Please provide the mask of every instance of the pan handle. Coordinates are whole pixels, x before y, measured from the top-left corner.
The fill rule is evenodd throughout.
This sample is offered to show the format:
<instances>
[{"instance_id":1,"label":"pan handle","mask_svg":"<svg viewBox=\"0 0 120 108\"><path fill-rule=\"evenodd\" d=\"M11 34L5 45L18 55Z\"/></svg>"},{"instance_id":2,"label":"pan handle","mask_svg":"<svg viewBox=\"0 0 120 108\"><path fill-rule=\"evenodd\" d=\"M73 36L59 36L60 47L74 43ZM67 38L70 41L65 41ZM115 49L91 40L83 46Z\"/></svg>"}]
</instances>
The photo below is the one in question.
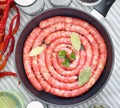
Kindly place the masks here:
<instances>
[{"instance_id":1,"label":"pan handle","mask_svg":"<svg viewBox=\"0 0 120 108\"><path fill-rule=\"evenodd\" d=\"M115 1L116 0L102 0L98 5L93 8L105 17L107 14L110 8Z\"/></svg>"}]
</instances>

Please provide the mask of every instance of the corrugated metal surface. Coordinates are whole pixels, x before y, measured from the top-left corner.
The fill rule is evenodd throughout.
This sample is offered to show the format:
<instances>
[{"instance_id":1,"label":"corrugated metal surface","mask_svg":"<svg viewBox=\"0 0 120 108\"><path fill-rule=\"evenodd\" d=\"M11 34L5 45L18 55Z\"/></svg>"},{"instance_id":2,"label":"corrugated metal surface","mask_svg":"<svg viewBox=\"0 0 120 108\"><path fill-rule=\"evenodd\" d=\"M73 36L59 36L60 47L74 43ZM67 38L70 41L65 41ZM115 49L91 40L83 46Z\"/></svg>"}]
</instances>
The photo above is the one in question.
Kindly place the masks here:
<instances>
[{"instance_id":1,"label":"corrugated metal surface","mask_svg":"<svg viewBox=\"0 0 120 108\"><path fill-rule=\"evenodd\" d=\"M119 73L120 67L120 49L119 51L120 45L120 17L119 19L120 13L119 9L120 7L120 0L117 0L110 10L106 18L103 22L107 29L110 33L111 37L113 41L115 52L115 63L111 78L105 87L98 95L87 102L82 104L78 106L70 107L68 108L87 108L90 104L98 102L102 102L107 104L113 108L120 108L120 101L119 103L120 97L120 77L120 71ZM19 87L18 82L18 80L12 77L6 77L2 79L0 79L0 90L12 89L13 90L21 92L24 95L26 104L32 100L34 100L34 96L33 98L21 85ZM26 24L32 17L31 17L27 15L21 11L21 25L19 31L16 35L16 43L20 33ZM73 0L70 6L71 7L72 7L83 10L84 11L90 12L93 9L89 7L85 7L80 4L75 0ZM4 70L5 71L9 70L11 71L15 71L15 66L13 61L14 57L14 53L10 58L6 67ZM47 8L52 8L52 6L49 2L48 0L45 0L45 6L44 10L49 9ZM13 10L11 10L8 21L9 24L10 20L15 13ZM48 106L51 108L59 108L61 107ZM7 25L7 30L8 28L8 23Z\"/></svg>"}]
</instances>

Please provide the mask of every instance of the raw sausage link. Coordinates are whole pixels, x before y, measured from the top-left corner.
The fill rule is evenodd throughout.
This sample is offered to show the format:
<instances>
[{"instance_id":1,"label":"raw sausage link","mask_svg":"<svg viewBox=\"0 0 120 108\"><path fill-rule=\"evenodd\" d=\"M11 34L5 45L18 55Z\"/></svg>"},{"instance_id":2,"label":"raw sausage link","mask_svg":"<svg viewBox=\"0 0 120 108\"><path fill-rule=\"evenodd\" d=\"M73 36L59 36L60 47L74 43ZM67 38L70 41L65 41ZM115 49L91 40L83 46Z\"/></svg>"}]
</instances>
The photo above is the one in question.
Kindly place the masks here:
<instances>
[{"instance_id":1,"label":"raw sausage link","mask_svg":"<svg viewBox=\"0 0 120 108\"><path fill-rule=\"evenodd\" d=\"M72 77L67 76L63 76L57 72L54 68L53 66L52 68L52 65L48 65L51 64L52 63L50 58L52 57L48 57L48 58L46 56L46 62L48 66L49 71L55 79L56 79L61 82L69 83L73 82L77 80L77 76L70 76ZM47 63L47 62L49 58L49 63L50 64ZM41 60L39 57L39 62ZM55 61L54 64L56 64ZM49 48L48 47L48 49L49 49ZM46 53L47 53L47 52L46 51Z\"/></svg>"},{"instance_id":2,"label":"raw sausage link","mask_svg":"<svg viewBox=\"0 0 120 108\"><path fill-rule=\"evenodd\" d=\"M53 71L53 67L50 61L51 61L51 57L52 55L51 54L53 49L59 44L70 44L71 43L69 38L61 38L57 40L50 44L50 45L47 50L46 55L46 63L49 70L50 71L52 72ZM83 65L79 65L75 70L69 71L65 71L64 69L60 68L60 65L59 68L57 67L58 68L57 71L59 74L66 76L72 76L80 74L79 73L79 71L82 66ZM87 64L90 64L89 61L90 63L90 60L87 56L88 60L87 58ZM89 54L90 54L90 52L88 48L86 52ZM85 42L87 41L83 40L85 41L84 44L85 46L86 43ZM86 47L87 49L87 46Z\"/></svg>"},{"instance_id":3,"label":"raw sausage link","mask_svg":"<svg viewBox=\"0 0 120 108\"><path fill-rule=\"evenodd\" d=\"M65 24L63 23L58 23L54 25L52 25L42 30L40 34L38 36L33 44L34 44L34 47L40 46L42 43L44 39L45 38L52 33L57 31L62 30L65 28Z\"/></svg>"},{"instance_id":4,"label":"raw sausage link","mask_svg":"<svg viewBox=\"0 0 120 108\"><path fill-rule=\"evenodd\" d=\"M107 58L106 60L107 56L107 51L105 43L99 45L100 53L99 62L97 68L92 76L87 84L86 84L88 89L90 89L95 83L100 76L102 72L102 70L103 70L106 63Z\"/></svg>"},{"instance_id":5,"label":"raw sausage link","mask_svg":"<svg viewBox=\"0 0 120 108\"><path fill-rule=\"evenodd\" d=\"M92 45L93 52L93 61L91 68L92 66L92 70L94 70L97 66L99 56L98 51L98 43L97 45L96 41L92 36L92 35L86 33L88 33L85 29L85 34L83 34L84 36L85 37L89 40L91 45ZM52 42L57 39L61 37L70 37L72 33L73 32L63 31L58 31L53 33L47 37L46 38L45 43L50 44L50 42ZM67 24L67 28L71 31L73 31L75 29L77 31L76 27L77 28L80 28L77 26L72 26L72 28L70 24ZM90 55L91 53L91 51L88 51L88 55L90 56L92 56L92 55ZM83 41L86 39L82 38L83 42L86 43L89 43L85 41L85 42ZM90 61L88 65L87 63L88 67L90 65ZM72 29L73 27L74 29ZM87 44L86 46L88 46ZM86 49L88 49L87 47ZM92 57L88 57L90 58Z\"/></svg>"},{"instance_id":6,"label":"raw sausage link","mask_svg":"<svg viewBox=\"0 0 120 108\"><path fill-rule=\"evenodd\" d=\"M80 39L82 43L86 50L87 54L86 65L84 66L90 66L92 61L92 50L90 45L86 39L84 37L80 36L81 39ZM47 53L47 59L49 59L48 61L50 61L52 50L59 44L65 44L63 43L68 44L70 44L71 43L69 38L68 40L67 38L65 39L66 38L61 38L57 39L50 44L50 46L49 50L50 48L49 53L48 55ZM78 75L79 72L78 69L79 71L81 66L79 64L79 68L74 69L76 70L70 71L65 71L61 68L59 67L61 66L56 66L56 70L58 67L58 72L63 75L70 76ZM52 64L49 63L51 62L49 62L47 63L51 65L48 66L49 67L50 66L51 68ZM63 36L59 33L60 34L59 37L66 37L64 36ZM70 32L67 33L72 34ZM55 36L56 38L59 36ZM56 61L55 64L56 65L57 65ZM65 32L64 33L65 35ZM49 55L49 58L48 56Z\"/></svg>"},{"instance_id":7,"label":"raw sausage link","mask_svg":"<svg viewBox=\"0 0 120 108\"><path fill-rule=\"evenodd\" d=\"M56 79L53 77L51 76L54 75L55 72L52 71L51 72L49 72L46 65L45 60L46 62L45 58L46 59L45 57L47 53L45 54L46 53L42 54L42 55L43 60L41 64L41 60L38 61L40 61L39 64L39 65L42 64L42 63L45 65L39 66L42 68L40 68L42 76L43 76L47 83L51 85L53 87L58 88L62 90L70 90L76 88L78 86L78 82L68 83L60 82ZM52 74L50 73L52 72L54 72ZM52 80L49 80L50 79Z\"/></svg>"},{"instance_id":8,"label":"raw sausage link","mask_svg":"<svg viewBox=\"0 0 120 108\"><path fill-rule=\"evenodd\" d=\"M23 51L23 58L25 71L28 78L32 84L37 90L41 91L42 89L42 87L39 82L34 73L32 69L31 62L31 58L29 57L29 53L32 47L34 41L39 34L41 30L40 28L35 28L28 37L25 43Z\"/></svg>"},{"instance_id":9,"label":"raw sausage link","mask_svg":"<svg viewBox=\"0 0 120 108\"><path fill-rule=\"evenodd\" d=\"M72 24L71 25L72 28L72 25L76 25L82 27L88 31L88 32L94 36L98 43L103 43L104 41L104 40L101 35L97 30L97 29L87 22L83 20L75 18L68 17L58 16L54 16L56 17L49 18L46 20L42 20L44 21L40 22L39 26L41 27L39 28L45 28L51 25L58 23L63 23L63 22L68 24Z\"/></svg>"},{"instance_id":10,"label":"raw sausage link","mask_svg":"<svg viewBox=\"0 0 120 108\"><path fill-rule=\"evenodd\" d=\"M70 37L72 33L73 32L65 31L58 31L56 32L50 34L50 35L46 37L45 42L47 44L49 44L55 40L61 37Z\"/></svg>"},{"instance_id":11,"label":"raw sausage link","mask_svg":"<svg viewBox=\"0 0 120 108\"><path fill-rule=\"evenodd\" d=\"M66 25L66 30L74 31L79 33L85 36L86 38L88 38L89 41L90 41L91 44L92 44L92 48L93 48L93 54L94 56L93 56L93 62L91 67L92 67L92 71L94 71L97 66L97 63L98 63L99 54L98 54L98 44L97 44L95 39L97 39L97 41L98 43L104 43L103 39L101 38L101 36L100 36L99 32L93 27L90 25L88 23L82 20L79 20L74 18L74 20L71 19L73 21L69 24ZM66 36L67 34L68 36L72 34L70 32L67 32L66 33L64 31L59 31L52 34L48 36L45 41L47 43L49 44L50 42L54 41L55 39L60 37L63 36L63 37ZM95 39L94 39L94 37L93 38L91 34L89 34L89 32L92 33L95 36ZM81 26L78 26L78 25L81 25L86 28L86 29L83 28ZM68 22L70 22L69 20ZM92 30L91 28L93 28ZM89 30L89 31L86 31ZM99 38L96 38L99 37ZM88 29L86 30L86 29ZM95 35L95 34L97 34ZM97 35L97 37L96 36ZM60 17L61 18L61 17ZM65 21L65 20L64 21ZM75 25L74 25L75 24ZM77 25L77 26L76 25ZM90 26L90 27L89 26ZM91 28L90 28L91 27Z\"/></svg>"},{"instance_id":12,"label":"raw sausage link","mask_svg":"<svg viewBox=\"0 0 120 108\"><path fill-rule=\"evenodd\" d=\"M47 81L42 81L41 84L46 92L49 92L55 95L65 97L72 97L76 96L80 94L82 94L88 90L88 88L86 86L78 87L78 83L77 85L75 85L75 87L73 86L74 88L71 88L73 87L67 83L65 84L63 83L60 84L60 82L56 82L56 80L54 83L54 80L50 74L48 74L50 73L46 71L48 71L45 65L47 65L43 62L45 62L45 53L41 55L42 57L42 59L43 61L40 60L41 63L39 63L43 65L40 66L41 74L45 77L43 78ZM62 86L61 84L62 84L64 85ZM75 88L76 87L76 88L77 89L73 89ZM49 80L50 79L52 80Z\"/></svg>"},{"instance_id":13,"label":"raw sausage link","mask_svg":"<svg viewBox=\"0 0 120 108\"><path fill-rule=\"evenodd\" d=\"M81 95L86 92L93 86L100 76L105 66L107 58L107 51L106 46L104 42L104 40L98 30L91 25L85 21L80 19L68 17L61 16L57 16L55 17L49 18L40 22L39 27L43 30L37 30L40 31L35 33L34 29L31 34L36 34L36 36L34 37L29 36L29 41L26 41L24 49L23 57L25 70L28 77L34 87L39 90L45 90L45 91L57 96L64 97L73 97ZM77 79L79 74L88 66L92 68L92 73L90 78L88 82L82 86L79 86L78 83ZM70 55L72 51L75 52L75 60L71 62L69 67L63 66L62 63L64 60L59 57L58 54L60 50L63 50L67 52L67 56L70 60ZM70 39L71 35L74 31L80 38L80 42L81 40L82 47L80 51L76 51L72 45ZM28 57L28 55L31 49L35 47L43 45L43 43L46 44L46 49L40 55L33 57ZM31 45L29 44L31 41Z\"/></svg>"},{"instance_id":14,"label":"raw sausage link","mask_svg":"<svg viewBox=\"0 0 120 108\"><path fill-rule=\"evenodd\" d=\"M33 63L31 63L33 71L35 75L39 82L40 84L42 79L43 79L40 73L39 65L38 61L38 57L37 56L33 56L31 59L33 60L31 62ZM40 54L41 56L44 52L46 48L46 45L45 44L41 45L45 48L44 49L42 53ZM33 45L33 47L34 47L34 46ZM42 59L41 58L41 60L42 60Z\"/></svg>"},{"instance_id":15,"label":"raw sausage link","mask_svg":"<svg viewBox=\"0 0 120 108\"><path fill-rule=\"evenodd\" d=\"M46 20L41 21L39 25L41 29L42 28L45 28L49 26L53 25L57 23L61 23L64 22L64 17L57 16L55 17L46 19Z\"/></svg>"},{"instance_id":16,"label":"raw sausage link","mask_svg":"<svg viewBox=\"0 0 120 108\"><path fill-rule=\"evenodd\" d=\"M92 50L89 50L87 54L88 54L90 60L89 61L91 61L91 57L92 55L89 54L92 54L93 51L93 55L92 65L92 67L90 62L88 62L88 65L87 62L85 67L87 66L91 66L93 72L97 66L98 62L99 55L99 51L97 50L99 50L98 45L100 43L97 43L95 38L93 38L95 37L90 34L89 33L89 32L85 30L87 29L85 29L80 26L72 25L71 27L71 24L66 24L66 25L65 29L72 32L76 32L81 34L82 36L83 34L83 37L87 38L90 43L92 47ZM101 43L104 43L104 41L101 41ZM90 49L88 48L86 47L86 49ZM84 41L83 41L83 42L87 43ZM86 46L88 46L87 44Z\"/></svg>"}]
</instances>

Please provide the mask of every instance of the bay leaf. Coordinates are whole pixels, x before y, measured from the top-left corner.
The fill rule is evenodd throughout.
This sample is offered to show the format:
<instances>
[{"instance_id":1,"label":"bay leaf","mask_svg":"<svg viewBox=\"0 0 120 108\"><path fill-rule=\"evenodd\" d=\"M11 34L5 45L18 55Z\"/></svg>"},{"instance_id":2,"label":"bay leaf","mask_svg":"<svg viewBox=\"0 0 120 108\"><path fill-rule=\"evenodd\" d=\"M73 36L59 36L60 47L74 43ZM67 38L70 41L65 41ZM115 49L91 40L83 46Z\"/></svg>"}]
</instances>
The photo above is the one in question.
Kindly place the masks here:
<instances>
[{"instance_id":1,"label":"bay leaf","mask_svg":"<svg viewBox=\"0 0 120 108\"><path fill-rule=\"evenodd\" d=\"M73 47L78 51L81 49L81 45L80 38L77 33L74 33L74 31L71 35L71 42Z\"/></svg>"},{"instance_id":2,"label":"bay leaf","mask_svg":"<svg viewBox=\"0 0 120 108\"><path fill-rule=\"evenodd\" d=\"M87 82L88 82L89 79L91 75L91 68L90 67L86 67L82 72L80 72L78 79L79 85L82 86L83 85Z\"/></svg>"},{"instance_id":3,"label":"bay leaf","mask_svg":"<svg viewBox=\"0 0 120 108\"><path fill-rule=\"evenodd\" d=\"M41 54L44 49L44 46L39 46L41 47L36 47L31 50L29 54L30 57L39 55L40 54Z\"/></svg>"}]
</instances>

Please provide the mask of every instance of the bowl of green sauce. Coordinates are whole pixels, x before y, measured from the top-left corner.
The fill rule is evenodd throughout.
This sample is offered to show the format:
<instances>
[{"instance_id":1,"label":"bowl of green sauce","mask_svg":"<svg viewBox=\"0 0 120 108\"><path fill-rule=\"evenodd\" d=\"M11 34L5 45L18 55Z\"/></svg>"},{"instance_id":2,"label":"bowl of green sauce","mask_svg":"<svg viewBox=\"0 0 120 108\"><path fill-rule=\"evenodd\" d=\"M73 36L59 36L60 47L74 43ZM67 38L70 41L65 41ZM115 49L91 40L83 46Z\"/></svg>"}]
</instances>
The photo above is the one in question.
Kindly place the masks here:
<instances>
[{"instance_id":1,"label":"bowl of green sauce","mask_svg":"<svg viewBox=\"0 0 120 108\"><path fill-rule=\"evenodd\" d=\"M13 91L0 91L0 108L25 108L25 105L23 97L18 93Z\"/></svg>"},{"instance_id":2,"label":"bowl of green sauce","mask_svg":"<svg viewBox=\"0 0 120 108\"><path fill-rule=\"evenodd\" d=\"M95 103L91 105L87 108L109 108L111 107L103 103Z\"/></svg>"}]
</instances>

